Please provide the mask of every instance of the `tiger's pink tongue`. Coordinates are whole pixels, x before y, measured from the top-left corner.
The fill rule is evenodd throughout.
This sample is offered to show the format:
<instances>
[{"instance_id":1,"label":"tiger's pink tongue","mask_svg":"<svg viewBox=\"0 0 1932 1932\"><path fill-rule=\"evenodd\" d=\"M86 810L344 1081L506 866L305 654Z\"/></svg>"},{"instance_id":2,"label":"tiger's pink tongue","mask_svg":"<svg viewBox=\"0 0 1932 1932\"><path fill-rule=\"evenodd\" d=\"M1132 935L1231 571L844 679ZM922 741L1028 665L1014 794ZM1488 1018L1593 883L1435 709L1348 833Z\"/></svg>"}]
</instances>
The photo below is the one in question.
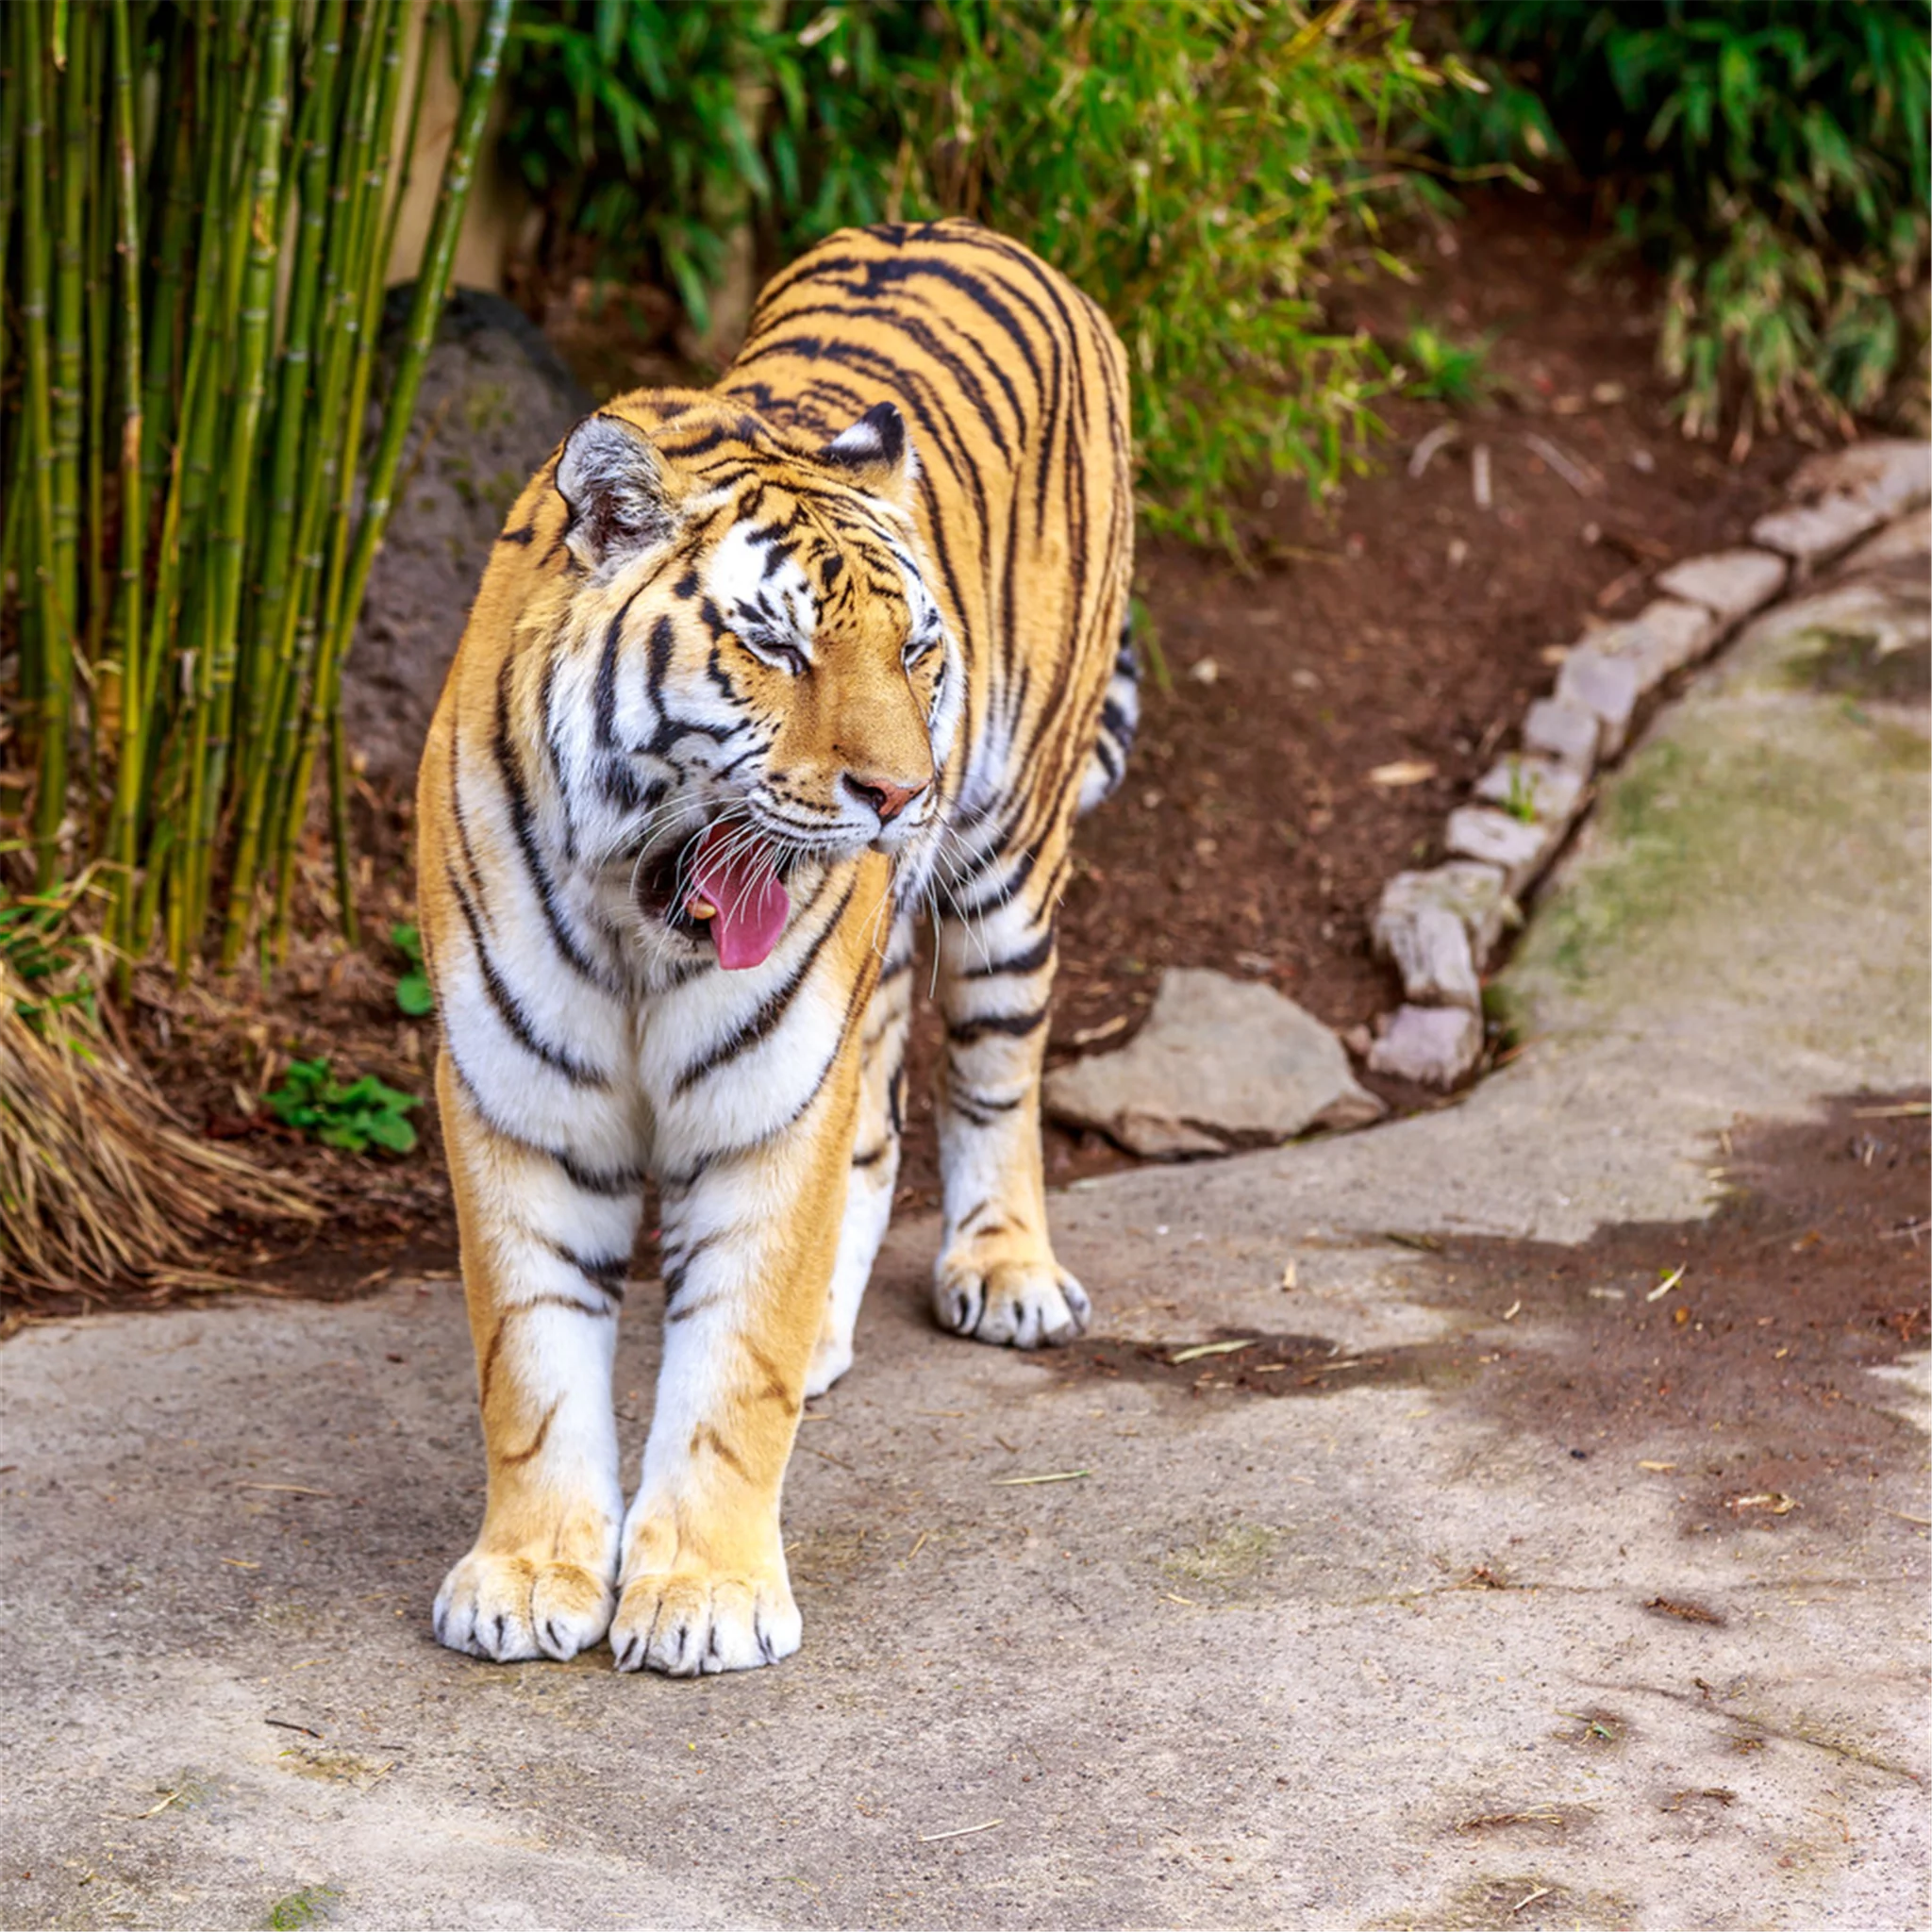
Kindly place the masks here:
<instances>
[{"instance_id":1,"label":"tiger's pink tongue","mask_svg":"<svg viewBox=\"0 0 1932 1932\"><path fill-rule=\"evenodd\" d=\"M693 890L684 903L694 917L705 917L704 907L712 908L711 926L719 963L725 970L743 970L762 964L781 938L790 908L788 892L774 874L762 843L747 841L741 826L728 831L713 825L701 838L693 863Z\"/></svg>"}]
</instances>

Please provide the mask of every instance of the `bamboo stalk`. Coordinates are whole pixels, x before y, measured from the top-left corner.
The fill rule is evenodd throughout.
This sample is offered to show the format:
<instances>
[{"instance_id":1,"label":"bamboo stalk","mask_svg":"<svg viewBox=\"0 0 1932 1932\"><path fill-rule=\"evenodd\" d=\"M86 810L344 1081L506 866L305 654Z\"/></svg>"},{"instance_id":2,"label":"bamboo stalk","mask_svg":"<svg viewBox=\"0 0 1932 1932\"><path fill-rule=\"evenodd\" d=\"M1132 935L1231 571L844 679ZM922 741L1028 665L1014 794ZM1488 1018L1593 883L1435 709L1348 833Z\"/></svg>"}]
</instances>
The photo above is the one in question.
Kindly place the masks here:
<instances>
[{"instance_id":1,"label":"bamboo stalk","mask_svg":"<svg viewBox=\"0 0 1932 1932\"><path fill-rule=\"evenodd\" d=\"M387 8L369 119L358 119L356 148L358 171L350 191L352 235L350 267L341 292L341 323L348 357L346 397L336 423L323 429L332 448L324 467L333 482L333 509L325 572L310 656L308 694L282 806L275 908L270 942L272 958L285 953L297 851L306 820L316 753L334 700L330 658L352 547L352 517L373 361L387 265L376 253L386 173L382 165L383 145L392 126L406 20L403 7Z\"/></svg>"},{"instance_id":2,"label":"bamboo stalk","mask_svg":"<svg viewBox=\"0 0 1932 1932\"><path fill-rule=\"evenodd\" d=\"M284 646L284 619L297 587L291 582L291 557L298 528L297 478L299 460L310 448L307 408L329 213L329 154L336 105L336 74L341 49L344 0L326 0L320 24L301 154L296 258L275 415L275 441L270 478L270 519L262 552L261 586L252 647L254 669L239 765L240 822L220 954L221 968L231 969L245 940L256 882L262 817L271 774L264 750L286 702L291 655Z\"/></svg>"},{"instance_id":3,"label":"bamboo stalk","mask_svg":"<svg viewBox=\"0 0 1932 1932\"><path fill-rule=\"evenodd\" d=\"M8 252L16 203L20 133L20 91L17 81L13 36L0 28L0 295L8 289ZM4 300L0 300L0 394L6 393L11 323Z\"/></svg>"},{"instance_id":4,"label":"bamboo stalk","mask_svg":"<svg viewBox=\"0 0 1932 1932\"><path fill-rule=\"evenodd\" d=\"M53 326L54 541L53 568L59 576L70 625L77 633L82 612L79 567L80 476L83 410L84 262L89 189L87 129L90 86L91 10L83 6L69 20L67 58L58 82L58 146Z\"/></svg>"},{"instance_id":5,"label":"bamboo stalk","mask_svg":"<svg viewBox=\"0 0 1932 1932\"><path fill-rule=\"evenodd\" d=\"M444 170L394 382L385 410L383 435L370 471L364 507L341 602L328 613L332 625L319 650L315 685L324 707L320 717L312 705L294 791L295 805L306 803L306 779L319 749L320 723L336 708L341 671L360 608L374 558L382 541L402 452L443 303L510 11L510 0L488 0L477 29L470 71ZM286 941L286 903L277 906L277 945Z\"/></svg>"},{"instance_id":6,"label":"bamboo stalk","mask_svg":"<svg viewBox=\"0 0 1932 1932\"><path fill-rule=\"evenodd\" d=\"M363 242L366 232L368 157L374 142L381 91L380 49L387 42L386 0L351 14L348 76L336 139L336 164L329 192L331 213L321 291L323 371L314 407L308 417L307 445L314 471L305 491L293 560L297 579L284 617L278 654L284 664L282 697L263 762L261 868L275 876L278 895L293 854L282 841L319 630L318 610L328 529L336 506L346 395L359 326Z\"/></svg>"},{"instance_id":7,"label":"bamboo stalk","mask_svg":"<svg viewBox=\"0 0 1932 1932\"><path fill-rule=\"evenodd\" d=\"M253 118L250 197L238 203L233 247L247 259L241 284L235 410L224 429L227 460L211 558L209 704L205 769L195 771L199 808L190 819L194 847L188 920L197 935L204 921L215 823L225 790L244 550L257 469L256 441L260 420L278 249L282 137L287 117L289 59L293 22L293 0L270 0Z\"/></svg>"},{"instance_id":8,"label":"bamboo stalk","mask_svg":"<svg viewBox=\"0 0 1932 1932\"><path fill-rule=\"evenodd\" d=\"M120 385L124 404L120 445L120 546L115 626L121 669L118 756L108 849L115 867L108 926L109 939L122 949L117 976L125 998L132 965L131 910L136 893L136 832L142 738L146 722L142 711L142 575L146 521L143 449L140 231L132 40L128 0L111 0L114 161L120 305Z\"/></svg>"},{"instance_id":9,"label":"bamboo stalk","mask_svg":"<svg viewBox=\"0 0 1932 1932\"><path fill-rule=\"evenodd\" d=\"M48 335L49 244L44 196L47 187L45 97L46 45L40 8L28 7L9 10L17 28L22 105L22 223L24 288L21 310L25 350L24 417L19 459L33 494L33 544L35 553L34 650L24 654L25 695L32 698L38 761L35 833L37 882L42 891L52 887L58 874L58 835L66 806L66 731L72 675L72 640L61 577L56 566L52 413L52 353Z\"/></svg>"}]
</instances>

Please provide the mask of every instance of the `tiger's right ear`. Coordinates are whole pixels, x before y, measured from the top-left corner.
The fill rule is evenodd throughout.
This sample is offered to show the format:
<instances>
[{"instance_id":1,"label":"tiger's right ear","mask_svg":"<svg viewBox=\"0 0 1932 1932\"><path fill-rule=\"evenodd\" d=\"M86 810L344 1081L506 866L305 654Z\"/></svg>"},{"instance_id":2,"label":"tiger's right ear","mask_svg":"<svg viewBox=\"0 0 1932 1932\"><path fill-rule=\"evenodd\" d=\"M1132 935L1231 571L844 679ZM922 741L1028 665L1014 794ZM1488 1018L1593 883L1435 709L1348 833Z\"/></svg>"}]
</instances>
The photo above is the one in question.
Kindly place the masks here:
<instances>
[{"instance_id":1,"label":"tiger's right ear","mask_svg":"<svg viewBox=\"0 0 1932 1932\"><path fill-rule=\"evenodd\" d=\"M583 419L569 434L556 467L555 483L572 513L564 541L574 558L595 574L609 575L644 550L661 544L672 533L674 525L658 458L643 433L618 417L598 413Z\"/></svg>"}]
</instances>

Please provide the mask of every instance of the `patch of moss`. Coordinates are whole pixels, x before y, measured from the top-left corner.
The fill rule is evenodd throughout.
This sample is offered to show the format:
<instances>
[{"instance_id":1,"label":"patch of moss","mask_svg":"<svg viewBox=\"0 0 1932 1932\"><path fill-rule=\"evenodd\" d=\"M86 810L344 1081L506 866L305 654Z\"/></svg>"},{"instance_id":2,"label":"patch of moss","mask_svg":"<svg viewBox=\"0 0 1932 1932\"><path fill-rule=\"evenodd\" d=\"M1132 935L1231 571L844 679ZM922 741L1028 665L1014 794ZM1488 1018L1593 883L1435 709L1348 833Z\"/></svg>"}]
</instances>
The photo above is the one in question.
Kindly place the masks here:
<instances>
[{"instance_id":1,"label":"patch of moss","mask_svg":"<svg viewBox=\"0 0 1932 1932\"><path fill-rule=\"evenodd\" d=\"M1174 1579L1203 1587L1224 1590L1257 1575L1286 1541L1290 1531L1257 1524L1236 1523L1210 1541L1171 1554L1161 1564L1162 1573Z\"/></svg>"},{"instance_id":2,"label":"patch of moss","mask_svg":"<svg viewBox=\"0 0 1932 1932\"><path fill-rule=\"evenodd\" d=\"M336 1888L325 1885L314 1885L285 1895L271 1906L266 1922L272 1932L300 1932L302 1928L324 1923L333 1916L334 1903L341 1895Z\"/></svg>"}]
</instances>

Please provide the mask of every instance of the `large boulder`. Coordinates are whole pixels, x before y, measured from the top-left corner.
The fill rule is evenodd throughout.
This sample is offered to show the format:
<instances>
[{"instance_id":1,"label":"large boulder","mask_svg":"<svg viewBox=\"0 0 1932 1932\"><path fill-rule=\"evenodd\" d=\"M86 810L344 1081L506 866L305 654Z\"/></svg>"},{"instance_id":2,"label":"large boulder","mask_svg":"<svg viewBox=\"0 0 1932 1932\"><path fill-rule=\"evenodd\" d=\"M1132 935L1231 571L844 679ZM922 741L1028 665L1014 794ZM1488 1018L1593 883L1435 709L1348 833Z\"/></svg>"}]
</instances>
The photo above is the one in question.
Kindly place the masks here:
<instances>
[{"instance_id":1,"label":"large boulder","mask_svg":"<svg viewBox=\"0 0 1932 1932\"><path fill-rule=\"evenodd\" d=\"M507 300L478 291L458 290L450 297L425 370L385 541L375 560L343 685L342 710L349 741L372 779L405 786L412 782L426 729L494 540L525 481L592 403L532 324ZM410 288L391 290L384 316L384 355L391 367L407 320ZM366 447L381 433L380 411L373 409ZM388 367L379 372L378 396L387 389Z\"/></svg>"}]
</instances>

